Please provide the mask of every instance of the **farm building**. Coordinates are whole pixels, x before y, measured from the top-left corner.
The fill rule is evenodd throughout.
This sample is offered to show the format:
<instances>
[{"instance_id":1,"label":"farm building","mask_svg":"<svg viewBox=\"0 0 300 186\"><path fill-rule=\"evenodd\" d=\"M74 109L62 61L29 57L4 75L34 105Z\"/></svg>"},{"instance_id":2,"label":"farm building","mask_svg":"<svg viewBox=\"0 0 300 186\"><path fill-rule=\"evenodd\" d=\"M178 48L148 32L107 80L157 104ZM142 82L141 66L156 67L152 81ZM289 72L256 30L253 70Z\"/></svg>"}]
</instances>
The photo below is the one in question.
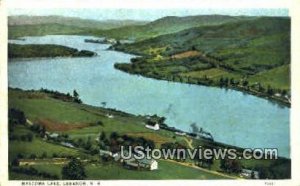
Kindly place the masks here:
<instances>
[{"instance_id":1,"label":"farm building","mask_svg":"<svg viewBox=\"0 0 300 186\"><path fill-rule=\"evenodd\" d=\"M134 158L130 158L132 159L124 160L124 164L131 167L139 169L141 168L150 170L154 170L158 169L158 163L157 161L153 159L149 160L145 158L140 160Z\"/></svg>"},{"instance_id":2,"label":"farm building","mask_svg":"<svg viewBox=\"0 0 300 186\"><path fill-rule=\"evenodd\" d=\"M246 169L242 169L242 173L241 171L240 176L244 177L245 178L259 179L259 172L257 171Z\"/></svg>"},{"instance_id":3,"label":"farm building","mask_svg":"<svg viewBox=\"0 0 300 186\"><path fill-rule=\"evenodd\" d=\"M160 128L158 123L153 124L155 125L146 124L145 127L149 129L155 130L159 130Z\"/></svg>"}]
</instances>

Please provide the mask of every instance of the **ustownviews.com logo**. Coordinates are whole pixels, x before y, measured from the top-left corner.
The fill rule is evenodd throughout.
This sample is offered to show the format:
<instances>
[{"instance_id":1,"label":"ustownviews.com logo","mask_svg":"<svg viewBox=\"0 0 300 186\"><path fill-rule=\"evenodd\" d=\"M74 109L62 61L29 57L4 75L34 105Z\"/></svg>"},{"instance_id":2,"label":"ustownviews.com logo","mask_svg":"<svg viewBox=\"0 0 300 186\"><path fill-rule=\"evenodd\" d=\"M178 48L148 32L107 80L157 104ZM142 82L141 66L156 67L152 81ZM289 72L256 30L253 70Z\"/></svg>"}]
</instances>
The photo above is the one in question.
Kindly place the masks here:
<instances>
[{"instance_id":1,"label":"ustownviews.com logo","mask_svg":"<svg viewBox=\"0 0 300 186\"><path fill-rule=\"evenodd\" d=\"M247 159L245 160L254 159L258 160L267 159L278 159L278 149L274 148L246 148L240 151L236 149L232 148L225 149L217 148L204 148L200 146L197 148L192 149L182 148L177 148L169 149L165 148L157 149L153 149L149 147L137 146L134 147L130 146L126 147L122 146L121 147L120 155L122 159L132 159L130 158L139 159L164 159L183 160L190 159L194 160L198 159L203 160L218 159L232 159L230 160L239 159Z\"/></svg>"}]
</instances>

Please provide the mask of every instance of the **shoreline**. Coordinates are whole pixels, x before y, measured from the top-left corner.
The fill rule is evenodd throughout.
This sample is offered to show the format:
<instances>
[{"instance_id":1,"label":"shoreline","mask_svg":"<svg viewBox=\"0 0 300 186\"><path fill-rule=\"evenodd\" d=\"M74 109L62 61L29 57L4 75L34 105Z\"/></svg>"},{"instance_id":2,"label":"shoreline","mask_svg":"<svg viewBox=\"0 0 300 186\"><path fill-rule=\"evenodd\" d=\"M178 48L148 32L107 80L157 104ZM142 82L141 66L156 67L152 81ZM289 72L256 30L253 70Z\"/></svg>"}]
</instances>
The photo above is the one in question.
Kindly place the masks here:
<instances>
[{"instance_id":1,"label":"shoreline","mask_svg":"<svg viewBox=\"0 0 300 186\"><path fill-rule=\"evenodd\" d=\"M132 65L133 63L131 62L129 63L116 63L114 64L114 68L127 73L135 75L140 75L144 77L150 78L158 80L164 80L170 82L177 82L186 84L199 85L211 87L223 88L228 89L239 91L243 93L252 95L269 101L277 104L280 106L284 106L290 108L291 108L291 102L285 98L284 100L282 97L277 97L274 95L268 95L267 93L261 92L248 88L248 90L244 87L240 85L236 86L233 86L229 84L226 86L221 86L216 84L216 83L212 84L208 83L206 83L212 79L203 79L199 80L199 79L196 80L197 82L189 80L185 82L181 81L182 76L174 75L164 76L158 73L150 75L149 74L141 73L138 72L133 70L129 70L128 68L124 68L124 66ZM123 50L119 50L112 46L107 49L110 50L115 51L122 52L133 55L143 56L142 54L138 53L126 52L128 51ZM148 71L146 72L150 72L152 71Z\"/></svg>"},{"instance_id":2,"label":"shoreline","mask_svg":"<svg viewBox=\"0 0 300 186\"><path fill-rule=\"evenodd\" d=\"M262 98L271 102L279 105L280 106L284 106L290 108L291 108L291 103L289 102L274 96L270 96L266 94L257 92L252 90L246 90L245 88L241 87L228 86L226 87L221 87L217 85L213 85L202 82L201 83L189 82L183 82L179 80L172 80L165 78L162 76L153 76L139 73L131 72L115 66L115 68L124 72L134 75L140 75L144 77L149 78L171 82L175 82L180 83L192 85L199 85L203 86L214 87L223 89L229 89L242 92L243 93L255 96L261 98ZM172 78L181 77L179 76L173 76Z\"/></svg>"},{"instance_id":3,"label":"shoreline","mask_svg":"<svg viewBox=\"0 0 300 186\"><path fill-rule=\"evenodd\" d=\"M185 136L190 138L194 140L199 140L203 142L204 141L205 143L218 148L223 148L227 149L229 148L236 149L238 154L239 153L243 153L242 152L245 148L233 145L228 144L218 141L214 141L208 140L203 138L199 139L196 138L191 135L189 135L193 133L183 130L182 130L176 127L171 126L167 125L169 124L163 123L160 130L168 131L172 133L176 136L179 136L175 133L179 131L187 134ZM54 99L56 99L65 102L73 102L67 99L64 99L64 96L67 96L67 94L56 91L45 89L35 90L33 89L27 90L19 88L12 87L8 87L8 91L20 91L26 93L30 93L34 92L39 93L44 93L49 95ZM120 115L132 117L131 116L142 118L144 119L142 120L147 120L147 115L137 115L113 108L107 108L99 106L92 105L81 102L83 103L78 103L83 106L92 107L96 109L99 109L107 111L109 113ZM278 156L278 159L291 159L290 157ZM55 97L55 93L61 95L61 97ZM163 116L156 116L159 117L165 117Z\"/></svg>"},{"instance_id":4,"label":"shoreline","mask_svg":"<svg viewBox=\"0 0 300 186\"><path fill-rule=\"evenodd\" d=\"M234 90L239 91L243 93L249 94L257 97L262 98L271 102L279 105L280 106L284 106L290 108L291 108L291 102L285 99L283 99L279 97L274 96L274 95L270 96L265 93L255 91L250 89L248 90L241 86L231 86L231 85L224 87L214 84L210 84L206 83L203 81L199 83L200 82L194 82L190 81L184 82L180 81L181 76L172 76L172 80L159 75L155 76L148 75L127 70L117 67L115 66L119 64L121 65L125 64L126 65L132 65L132 62L129 63L115 63L114 66L115 69L120 70L127 73L135 75L140 75L144 77L150 78L158 80L164 80L170 82L176 82L195 85L200 85L204 86L222 88ZM120 50L112 45L111 45L105 50L108 50L120 52L136 56L144 56L140 53L129 52L124 50ZM32 58L9 58L9 60L20 59L30 60ZM61 56L57 57L50 57L53 58L64 58ZM40 57L42 59L47 58L49 57ZM177 81L173 80L177 78ZM93 36L95 35L90 35ZM85 57L87 56L82 56Z\"/></svg>"}]
</instances>

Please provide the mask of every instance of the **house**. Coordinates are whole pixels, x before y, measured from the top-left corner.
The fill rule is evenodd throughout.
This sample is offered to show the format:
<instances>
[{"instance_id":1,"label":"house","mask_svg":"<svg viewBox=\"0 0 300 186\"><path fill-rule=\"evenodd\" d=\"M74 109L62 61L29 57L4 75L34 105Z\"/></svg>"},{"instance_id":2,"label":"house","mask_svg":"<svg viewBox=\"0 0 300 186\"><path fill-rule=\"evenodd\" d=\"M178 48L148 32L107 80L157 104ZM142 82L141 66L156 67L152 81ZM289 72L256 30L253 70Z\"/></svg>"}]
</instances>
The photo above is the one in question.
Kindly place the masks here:
<instances>
[{"instance_id":1,"label":"house","mask_svg":"<svg viewBox=\"0 0 300 186\"><path fill-rule=\"evenodd\" d=\"M150 170L157 170L158 168L158 162L156 160L152 159L150 160L145 158L140 160L139 159L131 158L127 160L124 160L124 164L127 166L135 168L140 169L140 168Z\"/></svg>"},{"instance_id":2,"label":"house","mask_svg":"<svg viewBox=\"0 0 300 186\"><path fill-rule=\"evenodd\" d=\"M128 154L130 153L126 150L122 152L124 154L122 155L128 158L124 159L125 158L121 156L121 152L116 153L112 155L115 161L119 161L119 162L123 163L124 166L130 168L137 169L152 170L150 171L158 169L158 163L156 160L152 159L142 158L144 159L138 159L132 154Z\"/></svg>"},{"instance_id":3,"label":"house","mask_svg":"<svg viewBox=\"0 0 300 186\"><path fill-rule=\"evenodd\" d=\"M117 42L118 41L112 38L108 38L110 39L106 39L106 42L110 44L116 44Z\"/></svg>"},{"instance_id":4,"label":"house","mask_svg":"<svg viewBox=\"0 0 300 186\"><path fill-rule=\"evenodd\" d=\"M277 97L281 97L281 95L282 94L278 93L273 94Z\"/></svg>"},{"instance_id":5,"label":"house","mask_svg":"<svg viewBox=\"0 0 300 186\"><path fill-rule=\"evenodd\" d=\"M114 118L114 115L110 114L106 114L106 118L107 117L110 119Z\"/></svg>"},{"instance_id":6,"label":"house","mask_svg":"<svg viewBox=\"0 0 300 186\"><path fill-rule=\"evenodd\" d=\"M114 158L118 156L118 153L114 153L110 151L101 149L99 151L100 156L109 156Z\"/></svg>"},{"instance_id":7,"label":"house","mask_svg":"<svg viewBox=\"0 0 300 186\"><path fill-rule=\"evenodd\" d=\"M155 125L146 124L145 127L149 129L155 130L159 130L160 128L158 123L153 124Z\"/></svg>"},{"instance_id":8,"label":"house","mask_svg":"<svg viewBox=\"0 0 300 186\"><path fill-rule=\"evenodd\" d=\"M182 136L186 136L186 133L184 132L175 132L176 135Z\"/></svg>"},{"instance_id":9,"label":"house","mask_svg":"<svg viewBox=\"0 0 300 186\"><path fill-rule=\"evenodd\" d=\"M241 173L240 174L241 177L252 179L259 179L259 172L257 171L246 169L242 169Z\"/></svg>"},{"instance_id":10,"label":"house","mask_svg":"<svg viewBox=\"0 0 300 186\"><path fill-rule=\"evenodd\" d=\"M73 144L66 142L61 142L61 145L71 148L75 148L73 145Z\"/></svg>"},{"instance_id":11,"label":"house","mask_svg":"<svg viewBox=\"0 0 300 186\"><path fill-rule=\"evenodd\" d=\"M59 134L55 133L52 133L46 132L46 135L48 138L55 139L59 137Z\"/></svg>"}]
</instances>

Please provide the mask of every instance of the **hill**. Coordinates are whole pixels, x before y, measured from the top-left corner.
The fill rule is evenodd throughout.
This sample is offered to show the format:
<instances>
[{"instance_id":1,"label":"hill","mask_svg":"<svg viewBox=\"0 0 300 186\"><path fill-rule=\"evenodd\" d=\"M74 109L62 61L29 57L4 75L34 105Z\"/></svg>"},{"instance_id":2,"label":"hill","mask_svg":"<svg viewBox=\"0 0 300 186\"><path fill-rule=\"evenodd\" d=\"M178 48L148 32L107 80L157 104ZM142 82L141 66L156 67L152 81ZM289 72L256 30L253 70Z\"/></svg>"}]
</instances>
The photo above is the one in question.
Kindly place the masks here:
<instances>
[{"instance_id":1,"label":"hill","mask_svg":"<svg viewBox=\"0 0 300 186\"><path fill-rule=\"evenodd\" d=\"M198 16L187 16L185 17L167 16L144 25L127 26L115 29L112 29L104 31L95 31L94 34L97 35L102 35L107 36L118 39L125 39L140 40L166 34L173 33L186 29L194 27L203 26L214 25L218 25L231 22L237 22L235 21L254 19L251 17L243 17L245 16L238 17L219 15L202 15Z\"/></svg>"},{"instance_id":2,"label":"hill","mask_svg":"<svg viewBox=\"0 0 300 186\"><path fill-rule=\"evenodd\" d=\"M84 19L76 17L53 16L29 16L24 15L20 16L9 16L8 19L8 26L29 25L50 24L60 24L70 26L74 26L82 28L87 28L108 29L116 28L125 26L134 25L142 25L147 23L146 21L124 20L104 20L102 21L98 20Z\"/></svg>"},{"instance_id":3,"label":"hill","mask_svg":"<svg viewBox=\"0 0 300 186\"><path fill-rule=\"evenodd\" d=\"M117 20L109 20L101 21L84 19L71 17L53 16L8 16L8 35L9 39L14 39L19 37L28 36L56 35L63 34L81 34L90 35L91 30L99 30L99 29L103 30L121 27L131 25L141 25L147 23L142 21L124 20L121 21Z\"/></svg>"},{"instance_id":4,"label":"hill","mask_svg":"<svg viewBox=\"0 0 300 186\"><path fill-rule=\"evenodd\" d=\"M70 26L54 23L52 24L47 24L27 25L21 25L9 26L8 29L8 38L11 39L16 39L20 37L29 36L34 36L53 35L59 35L66 34L64 35L82 34L87 33L87 29L74 26Z\"/></svg>"},{"instance_id":5,"label":"hill","mask_svg":"<svg viewBox=\"0 0 300 186\"><path fill-rule=\"evenodd\" d=\"M130 44L116 45L111 48L143 56L142 58L134 59L132 64L117 64L116 67L123 70L131 73L142 74L146 76L161 79L208 85L223 86L223 80L225 81L225 85L233 88L251 90L250 86L256 86L255 91L260 93L269 89L270 93L278 92L282 95L290 91L289 84L276 83L277 79L289 77L289 70L283 71L285 73L278 73L281 77L266 80L265 76L257 76L256 81L249 84L249 77L253 80L252 76L281 66L290 64L290 19L282 17L258 17L255 19L228 23L220 25L195 27L171 34L164 35ZM256 94L253 89L252 93Z\"/></svg>"},{"instance_id":6,"label":"hill","mask_svg":"<svg viewBox=\"0 0 300 186\"><path fill-rule=\"evenodd\" d=\"M109 20L100 22L92 20L85 20L76 18L72 18L56 16L36 17L17 16L8 18L9 26L9 38L15 38L24 36L28 36L52 34L80 34L110 37L117 39L121 39L140 40L158 36L163 34L167 34L177 32L186 29L199 26L218 25L225 23L234 22L241 20L245 20L254 19L251 17L237 17L218 15L203 15L199 16L194 16L180 17L170 16L159 19L149 23L139 21L123 20L118 21L116 20Z\"/></svg>"}]
</instances>

